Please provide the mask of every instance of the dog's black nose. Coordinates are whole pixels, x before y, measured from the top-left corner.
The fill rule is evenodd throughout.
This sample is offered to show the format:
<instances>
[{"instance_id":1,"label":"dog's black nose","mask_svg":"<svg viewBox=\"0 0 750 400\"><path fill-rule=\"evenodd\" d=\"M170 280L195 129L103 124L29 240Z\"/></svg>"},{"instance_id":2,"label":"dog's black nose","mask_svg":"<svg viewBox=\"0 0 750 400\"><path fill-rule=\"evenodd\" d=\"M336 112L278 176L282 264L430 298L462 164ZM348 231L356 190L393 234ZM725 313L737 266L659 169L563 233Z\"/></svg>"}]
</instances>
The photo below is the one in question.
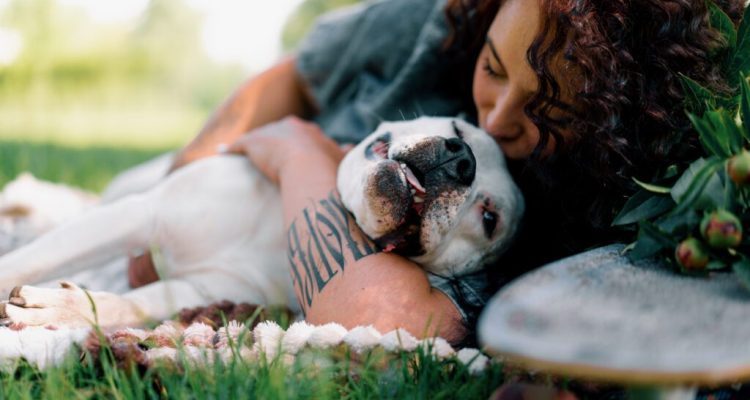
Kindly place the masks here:
<instances>
[{"instance_id":1,"label":"dog's black nose","mask_svg":"<svg viewBox=\"0 0 750 400\"><path fill-rule=\"evenodd\" d=\"M444 143L445 150L441 154L439 162L440 167L448 177L463 185L470 186L474 180L476 169L476 160L471 149L462 139L456 138L446 139Z\"/></svg>"}]
</instances>

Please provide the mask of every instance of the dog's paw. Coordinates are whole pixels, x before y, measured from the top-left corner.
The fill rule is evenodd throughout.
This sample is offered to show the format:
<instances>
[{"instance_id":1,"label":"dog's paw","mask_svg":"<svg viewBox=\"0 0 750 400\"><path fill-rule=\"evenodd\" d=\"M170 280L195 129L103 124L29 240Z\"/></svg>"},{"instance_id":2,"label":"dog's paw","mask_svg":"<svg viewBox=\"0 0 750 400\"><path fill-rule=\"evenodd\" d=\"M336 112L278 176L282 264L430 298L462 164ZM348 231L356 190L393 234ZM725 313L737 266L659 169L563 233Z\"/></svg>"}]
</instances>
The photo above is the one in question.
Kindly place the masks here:
<instances>
[{"instance_id":1,"label":"dog's paw","mask_svg":"<svg viewBox=\"0 0 750 400\"><path fill-rule=\"evenodd\" d=\"M10 294L8 302L0 303L0 323L5 325L18 324L29 326L44 326L51 325L55 326L78 327L91 326L95 319L93 302L90 296L83 290L73 283L64 281L60 283L61 289L40 288L29 286L22 286L14 288Z\"/></svg>"}]
</instances>

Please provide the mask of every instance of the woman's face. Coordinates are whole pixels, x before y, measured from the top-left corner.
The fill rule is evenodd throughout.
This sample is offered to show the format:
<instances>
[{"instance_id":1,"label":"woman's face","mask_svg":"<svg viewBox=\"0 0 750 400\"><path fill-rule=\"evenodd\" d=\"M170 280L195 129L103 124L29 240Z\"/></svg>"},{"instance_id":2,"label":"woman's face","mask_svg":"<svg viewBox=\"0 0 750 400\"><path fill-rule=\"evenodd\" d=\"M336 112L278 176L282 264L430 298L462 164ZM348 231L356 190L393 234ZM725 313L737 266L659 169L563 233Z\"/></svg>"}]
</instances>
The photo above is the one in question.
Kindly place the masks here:
<instances>
[{"instance_id":1,"label":"woman's face","mask_svg":"<svg viewBox=\"0 0 750 400\"><path fill-rule=\"evenodd\" d=\"M473 96L478 112L480 126L493 136L509 159L522 159L528 157L536 147L540 137L539 130L524 112L524 108L537 90L538 82L535 74L526 58L527 51L539 31L540 11L538 0L505 0L487 33L487 41L480 54L475 68L473 84ZM554 139L550 138L550 142L545 152L554 148Z\"/></svg>"}]
</instances>

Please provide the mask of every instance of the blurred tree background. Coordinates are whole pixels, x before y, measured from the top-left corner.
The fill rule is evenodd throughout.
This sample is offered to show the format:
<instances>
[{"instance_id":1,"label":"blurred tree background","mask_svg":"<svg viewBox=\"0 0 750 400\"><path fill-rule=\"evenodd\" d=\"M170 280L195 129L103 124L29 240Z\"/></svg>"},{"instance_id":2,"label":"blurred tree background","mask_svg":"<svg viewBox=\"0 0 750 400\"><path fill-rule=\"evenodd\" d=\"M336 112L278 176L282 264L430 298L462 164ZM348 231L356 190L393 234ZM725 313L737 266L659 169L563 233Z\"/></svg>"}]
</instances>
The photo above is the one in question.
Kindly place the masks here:
<instances>
[{"instance_id":1,"label":"blurred tree background","mask_svg":"<svg viewBox=\"0 0 750 400\"><path fill-rule=\"evenodd\" d=\"M102 146L136 148L172 148L182 144L196 133L210 113L243 80L256 71L248 72L238 65L218 64L206 55L200 44L201 15L182 0L150 0L142 15L128 23L104 23L92 21L81 8L55 0L0 0L5 3L0 9L0 142L51 143L75 147ZM328 10L355 2L355 0L306 0L291 15L284 29L283 48L288 51L293 49L319 14Z\"/></svg>"},{"instance_id":2,"label":"blurred tree background","mask_svg":"<svg viewBox=\"0 0 750 400\"><path fill-rule=\"evenodd\" d=\"M285 25L281 40L284 50L288 51L293 50L311 27L318 16L333 9L351 5L360 1L356 0L307 0L302 3L290 17Z\"/></svg>"}]
</instances>

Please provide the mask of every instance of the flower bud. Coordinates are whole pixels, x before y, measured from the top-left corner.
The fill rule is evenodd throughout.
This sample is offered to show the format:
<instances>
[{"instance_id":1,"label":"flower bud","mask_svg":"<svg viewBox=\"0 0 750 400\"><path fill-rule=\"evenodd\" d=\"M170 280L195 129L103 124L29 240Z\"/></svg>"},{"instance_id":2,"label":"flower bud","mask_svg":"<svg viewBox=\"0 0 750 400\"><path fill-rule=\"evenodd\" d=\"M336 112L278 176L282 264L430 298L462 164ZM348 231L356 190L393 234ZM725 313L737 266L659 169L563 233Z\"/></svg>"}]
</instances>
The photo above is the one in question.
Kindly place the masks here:
<instances>
[{"instance_id":1,"label":"flower bud","mask_svg":"<svg viewBox=\"0 0 750 400\"><path fill-rule=\"evenodd\" d=\"M742 239L742 225L739 219L735 215L728 211L720 209L705 215L700 225L700 232L710 246L716 248L734 248L739 245Z\"/></svg>"},{"instance_id":2,"label":"flower bud","mask_svg":"<svg viewBox=\"0 0 750 400\"><path fill-rule=\"evenodd\" d=\"M675 258L680 266L687 270L701 270L705 268L709 261L708 253L702 243L697 238L690 237L681 242L677 247L675 253Z\"/></svg>"},{"instance_id":3,"label":"flower bud","mask_svg":"<svg viewBox=\"0 0 750 400\"><path fill-rule=\"evenodd\" d=\"M743 149L741 153L730 158L727 163L727 173L732 181L739 186L750 185L750 152Z\"/></svg>"}]
</instances>

